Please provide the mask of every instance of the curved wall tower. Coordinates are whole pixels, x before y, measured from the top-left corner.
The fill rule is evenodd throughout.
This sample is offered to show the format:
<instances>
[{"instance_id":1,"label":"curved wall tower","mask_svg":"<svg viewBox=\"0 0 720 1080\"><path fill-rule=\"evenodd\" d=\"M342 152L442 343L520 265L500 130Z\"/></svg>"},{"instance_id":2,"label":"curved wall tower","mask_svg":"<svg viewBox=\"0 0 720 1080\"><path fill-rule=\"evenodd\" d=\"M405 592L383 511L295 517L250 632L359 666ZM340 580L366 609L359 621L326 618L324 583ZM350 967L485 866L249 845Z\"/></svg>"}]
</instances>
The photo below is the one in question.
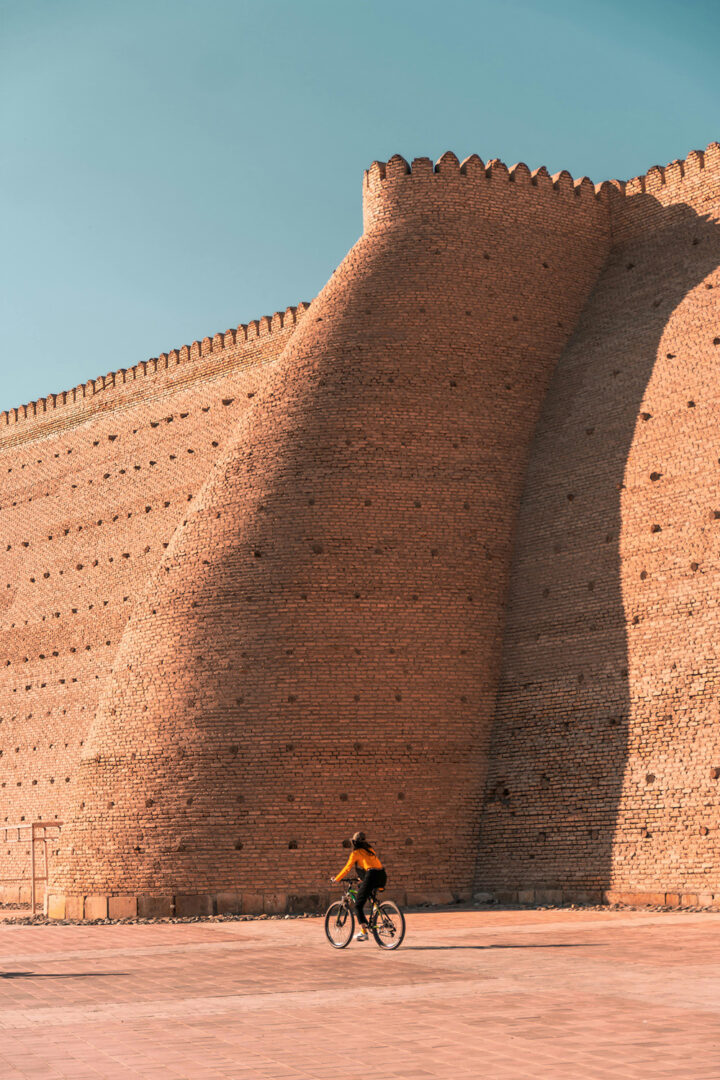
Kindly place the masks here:
<instances>
[{"instance_id":1,"label":"curved wall tower","mask_svg":"<svg viewBox=\"0 0 720 1080\"><path fill-rule=\"evenodd\" d=\"M468 894L472 885L516 517L529 445L550 376L608 254L610 193L561 174L553 180L546 173L446 155L435 166L428 160L376 162L365 176L365 232L310 309L277 360L260 372L225 450L182 519L127 623L74 779L72 808L53 882L54 910L78 911L79 897L127 897L127 911L140 899L140 910L212 910L212 906L276 909L318 892L343 859L342 840L357 827L380 839L393 883L427 895Z\"/></svg>"}]
</instances>

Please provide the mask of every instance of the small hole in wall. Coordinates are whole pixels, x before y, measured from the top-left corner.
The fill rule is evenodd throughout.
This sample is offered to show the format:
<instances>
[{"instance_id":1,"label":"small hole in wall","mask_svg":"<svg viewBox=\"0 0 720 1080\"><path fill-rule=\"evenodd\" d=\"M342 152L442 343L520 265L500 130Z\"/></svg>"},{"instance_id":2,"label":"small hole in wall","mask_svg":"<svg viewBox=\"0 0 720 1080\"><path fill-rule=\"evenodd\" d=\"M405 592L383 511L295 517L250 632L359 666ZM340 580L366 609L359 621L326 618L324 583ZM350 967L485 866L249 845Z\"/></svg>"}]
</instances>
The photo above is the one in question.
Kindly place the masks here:
<instances>
[{"instance_id":1,"label":"small hole in wall","mask_svg":"<svg viewBox=\"0 0 720 1080\"><path fill-rule=\"evenodd\" d=\"M346 839L342 841L342 848L347 849L351 848L351 841L348 839Z\"/></svg>"},{"instance_id":2,"label":"small hole in wall","mask_svg":"<svg viewBox=\"0 0 720 1080\"><path fill-rule=\"evenodd\" d=\"M643 581L647 579L648 575L647 571L643 570L640 574L640 579L643 580Z\"/></svg>"},{"instance_id":3,"label":"small hole in wall","mask_svg":"<svg viewBox=\"0 0 720 1080\"><path fill-rule=\"evenodd\" d=\"M652 414L648 412L642 412L641 415L642 420L646 422L650 420L652 418Z\"/></svg>"},{"instance_id":4,"label":"small hole in wall","mask_svg":"<svg viewBox=\"0 0 720 1080\"><path fill-rule=\"evenodd\" d=\"M648 773L645 777L645 783L647 784L653 784L656 778L654 774L650 773Z\"/></svg>"},{"instance_id":5,"label":"small hole in wall","mask_svg":"<svg viewBox=\"0 0 720 1080\"><path fill-rule=\"evenodd\" d=\"M652 472L650 475L650 479L652 482L656 482L661 478L663 474L658 472Z\"/></svg>"},{"instance_id":6,"label":"small hole in wall","mask_svg":"<svg viewBox=\"0 0 720 1080\"><path fill-rule=\"evenodd\" d=\"M288 849L291 850L297 850L298 848L298 842L294 840L292 840L288 842Z\"/></svg>"},{"instance_id":7,"label":"small hole in wall","mask_svg":"<svg viewBox=\"0 0 720 1080\"><path fill-rule=\"evenodd\" d=\"M687 407L690 408L695 408L695 401L690 399L687 403Z\"/></svg>"},{"instance_id":8,"label":"small hole in wall","mask_svg":"<svg viewBox=\"0 0 720 1080\"><path fill-rule=\"evenodd\" d=\"M671 353L667 353L666 356L667 359L672 359L676 358L676 354Z\"/></svg>"},{"instance_id":9,"label":"small hole in wall","mask_svg":"<svg viewBox=\"0 0 720 1080\"><path fill-rule=\"evenodd\" d=\"M405 845L408 846L412 846L413 844L413 839L409 837L405 839Z\"/></svg>"},{"instance_id":10,"label":"small hole in wall","mask_svg":"<svg viewBox=\"0 0 720 1080\"><path fill-rule=\"evenodd\" d=\"M234 846L235 850L242 850L244 845L242 841L240 840L236 840Z\"/></svg>"},{"instance_id":11,"label":"small hole in wall","mask_svg":"<svg viewBox=\"0 0 720 1080\"><path fill-rule=\"evenodd\" d=\"M662 531L661 527L660 525L656 523L651 526L651 533L658 533Z\"/></svg>"},{"instance_id":12,"label":"small hole in wall","mask_svg":"<svg viewBox=\"0 0 720 1080\"><path fill-rule=\"evenodd\" d=\"M696 572L699 568L699 564L696 562L692 562L690 565L691 571Z\"/></svg>"},{"instance_id":13,"label":"small hole in wall","mask_svg":"<svg viewBox=\"0 0 720 1080\"><path fill-rule=\"evenodd\" d=\"M348 801L348 797L347 793L341 793L339 797L341 802L346 802Z\"/></svg>"}]
</instances>

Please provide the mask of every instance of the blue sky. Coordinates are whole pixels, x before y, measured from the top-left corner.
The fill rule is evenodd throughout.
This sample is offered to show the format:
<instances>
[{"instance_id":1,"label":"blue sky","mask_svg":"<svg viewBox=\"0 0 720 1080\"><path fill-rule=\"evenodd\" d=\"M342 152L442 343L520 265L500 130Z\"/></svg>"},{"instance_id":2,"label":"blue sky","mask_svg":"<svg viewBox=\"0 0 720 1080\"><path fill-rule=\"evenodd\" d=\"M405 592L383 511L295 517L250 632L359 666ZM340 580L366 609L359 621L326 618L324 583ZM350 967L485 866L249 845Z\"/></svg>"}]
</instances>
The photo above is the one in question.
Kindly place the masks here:
<instances>
[{"instance_id":1,"label":"blue sky","mask_svg":"<svg viewBox=\"0 0 720 1080\"><path fill-rule=\"evenodd\" d=\"M0 369L0 409L11 407L298 302L312 299L361 232L361 171L375 158L470 153L602 179L633 176L720 138L719 3L633 0L520 2L512 0L141 0L0 0L0 246L0 313L3 335Z\"/></svg>"}]
</instances>

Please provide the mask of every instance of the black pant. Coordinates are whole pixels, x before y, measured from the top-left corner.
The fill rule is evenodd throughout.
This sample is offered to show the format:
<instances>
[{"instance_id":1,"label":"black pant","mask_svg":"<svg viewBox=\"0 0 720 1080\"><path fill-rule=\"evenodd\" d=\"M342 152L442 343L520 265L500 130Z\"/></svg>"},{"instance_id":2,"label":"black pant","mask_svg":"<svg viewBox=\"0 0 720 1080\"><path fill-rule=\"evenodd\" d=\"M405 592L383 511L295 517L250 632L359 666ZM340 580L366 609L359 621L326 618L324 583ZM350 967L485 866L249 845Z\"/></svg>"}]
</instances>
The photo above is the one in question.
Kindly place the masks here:
<instances>
[{"instance_id":1,"label":"black pant","mask_svg":"<svg viewBox=\"0 0 720 1080\"><path fill-rule=\"evenodd\" d=\"M367 920L364 911L364 906L371 892L385 886L387 881L387 875L385 869L371 869L367 871L358 889L355 904L355 909L358 921L361 926L367 926Z\"/></svg>"}]
</instances>

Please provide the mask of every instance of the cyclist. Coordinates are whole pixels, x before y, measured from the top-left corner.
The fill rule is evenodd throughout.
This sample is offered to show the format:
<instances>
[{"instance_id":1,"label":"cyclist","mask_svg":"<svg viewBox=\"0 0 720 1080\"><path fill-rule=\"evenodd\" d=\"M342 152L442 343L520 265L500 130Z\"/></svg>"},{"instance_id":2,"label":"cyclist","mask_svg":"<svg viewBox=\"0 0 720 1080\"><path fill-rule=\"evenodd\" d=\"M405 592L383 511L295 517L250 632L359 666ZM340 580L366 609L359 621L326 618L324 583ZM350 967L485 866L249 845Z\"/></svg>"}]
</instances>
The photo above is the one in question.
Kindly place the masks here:
<instances>
[{"instance_id":1,"label":"cyclist","mask_svg":"<svg viewBox=\"0 0 720 1080\"><path fill-rule=\"evenodd\" d=\"M362 880L356 896L355 907L357 918L360 925L360 931L356 936L356 941L368 941L368 935L367 920L364 911L364 906L371 892L385 887L387 880L387 874L375 851L366 840L364 832L359 831L352 836L352 851L346 864L339 874L331 880L335 883L339 882L354 866L358 875Z\"/></svg>"}]
</instances>

